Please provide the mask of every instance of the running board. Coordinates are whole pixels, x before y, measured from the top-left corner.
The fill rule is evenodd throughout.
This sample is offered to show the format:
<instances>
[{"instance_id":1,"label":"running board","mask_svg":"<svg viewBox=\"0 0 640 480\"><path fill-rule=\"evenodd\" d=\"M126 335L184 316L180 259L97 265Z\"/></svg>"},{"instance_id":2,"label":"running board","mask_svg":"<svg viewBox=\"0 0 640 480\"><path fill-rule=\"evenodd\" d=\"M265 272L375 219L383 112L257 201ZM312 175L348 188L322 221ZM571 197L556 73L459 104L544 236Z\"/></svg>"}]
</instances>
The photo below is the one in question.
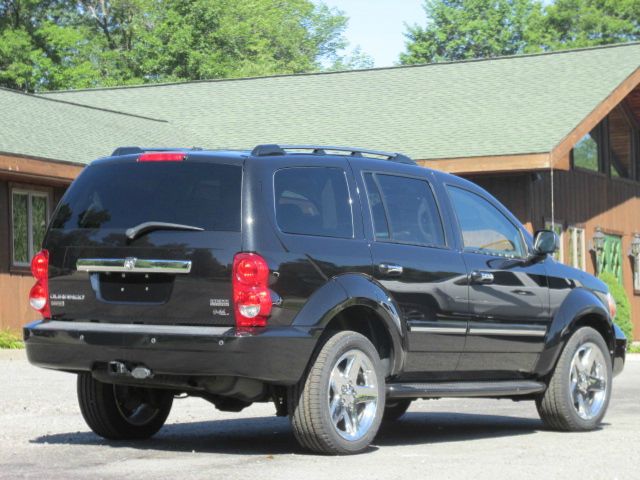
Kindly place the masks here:
<instances>
[{"instance_id":1,"label":"running board","mask_svg":"<svg viewBox=\"0 0 640 480\"><path fill-rule=\"evenodd\" d=\"M430 398L453 397L507 397L525 395L543 392L546 388L545 383L534 381L518 380L516 381L457 382L409 383L396 383L388 384L386 389L388 398Z\"/></svg>"}]
</instances>

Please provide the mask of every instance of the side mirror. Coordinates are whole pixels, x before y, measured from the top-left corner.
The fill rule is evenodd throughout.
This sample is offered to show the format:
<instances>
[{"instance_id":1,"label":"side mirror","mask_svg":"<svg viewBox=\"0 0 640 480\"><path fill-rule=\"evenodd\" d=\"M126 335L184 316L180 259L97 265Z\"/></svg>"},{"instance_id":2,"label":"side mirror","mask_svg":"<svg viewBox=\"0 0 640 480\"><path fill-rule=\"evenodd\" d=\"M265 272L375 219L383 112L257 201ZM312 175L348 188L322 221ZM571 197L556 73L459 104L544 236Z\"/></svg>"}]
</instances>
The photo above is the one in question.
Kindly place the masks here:
<instances>
[{"instance_id":1,"label":"side mirror","mask_svg":"<svg viewBox=\"0 0 640 480\"><path fill-rule=\"evenodd\" d=\"M548 230L541 230L536 233L534 239L534 248L533 253L537 256L542 256L554 253L558 248L558 237L556 233L552 231Z\"/></svg>"}]
</instances>

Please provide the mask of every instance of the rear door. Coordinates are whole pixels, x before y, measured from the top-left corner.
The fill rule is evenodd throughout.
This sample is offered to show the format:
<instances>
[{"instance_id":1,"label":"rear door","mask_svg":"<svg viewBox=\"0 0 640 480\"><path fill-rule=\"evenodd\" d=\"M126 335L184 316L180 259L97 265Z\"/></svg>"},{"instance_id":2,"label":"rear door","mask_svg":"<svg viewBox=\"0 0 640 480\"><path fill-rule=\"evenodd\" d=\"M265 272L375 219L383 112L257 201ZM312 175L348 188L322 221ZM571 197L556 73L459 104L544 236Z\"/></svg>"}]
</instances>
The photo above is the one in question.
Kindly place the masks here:
<instances>
[{"instance_id":1,"label":"rear door","mask_svg":"<svg viewBox=\"0 0 640 480\"><path fill-rule=\"evenodd\" d=\"M527 260L528 249L522 230L505 210L487 195L460 186L448 185L447 190L451 204L457 218L464 247L463 256L469 273L469 294L470 322L464 353L460 361L459 371L512 372L532 372L544 344L544 339L549 323L549 294L545 264L541 262Z\"/></svg>"},{"instance_id":2,"label":"rear door","mask_svg":"<svg viewBox=\"0 0 640 480\"><path fill-rule=\"evenodd\" d=\"M95 163L87 168L69 189L56 211L44 245L51 251L49 284L52 316L59 319L106 322L196 325L234 325L231 285L231 268L234 254L241 249L241 230L242 163L191 158L182 161L142 162L129 157ZM127 238L126 230L146 222L160 222L191 226L192 230L159 229L144 231L134 238Z\"/></svg>"},{"instance_id":3,"label":"rear door","mask_svg":"<svg viewBox=\"0 0 640 480\"><path fill-rule=\"evenodd\" d=\"M289 324L308 299L331 279L341 274L356 273L371 274L372 268L368 244L363 234L360 205L351 170L344 157L299 155L288 155L281 158L261 158L251 159L256 170L256 177L262 180L261 205L255 205L257 232L262 232L254 239L248 239L247 249L254 249L264 255L273 269L278 271L278 276L271 288L283 296L285 306L270 319L271 324ZM276 233L277 243L271 243L272 234L266 234L267 222ZM270 217L266 223L261 212Z\"/></svg>"},{"instance_id":4,"label":"rear door","mask_svg":"<svg viewBox=\"0 0 640 480\"><path fill-rule=\"evenodd\" d=\"M375 170L363 170L358 173L368 200L369 231L374 267L374 276L399 304L408 338L409 350L404 372L410 376L419 377L432 372L454 371L463 348L468 319L467 282L466 269L460 253L454 248L452 235L443 221L436 194L437 180L430 172L418 173L410 167L406 174L398 173L401 167L392 164Z\"/></svg>"}]
</instances>

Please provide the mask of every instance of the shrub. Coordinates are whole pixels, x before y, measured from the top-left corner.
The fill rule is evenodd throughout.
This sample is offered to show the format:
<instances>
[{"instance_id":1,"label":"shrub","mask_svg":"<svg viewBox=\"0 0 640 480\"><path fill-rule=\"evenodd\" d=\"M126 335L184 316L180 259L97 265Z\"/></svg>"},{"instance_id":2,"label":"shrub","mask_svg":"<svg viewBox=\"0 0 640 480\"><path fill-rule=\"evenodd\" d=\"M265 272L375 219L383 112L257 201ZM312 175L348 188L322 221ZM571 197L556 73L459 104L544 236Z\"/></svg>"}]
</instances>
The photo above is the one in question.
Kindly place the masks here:
<instances>
[{"instance_id":1,"label":"shrub","mask_svg":"<svg viewBox=\"0 0 640 480\"><path fill-rule=\"evenodd\" d=\"M622 330L626 336L630 346L633 339L633 327L631 319L631 309L629 299L623 286L619 284L614 275L608 272L603 272L599 278L606 283L617 305L617 312L615 322Z\"/></svg>"},{"instance_id":2,"label":"shrub","mask_svg":"<svg viewBox=\"0 0 640 480\"><path fill-rule=\"evenodd\" d=\"M6 330L0 330L0 349L19 349L24 347L23 343L18 335L10 331Z\"/></svg>"}]
</instances>

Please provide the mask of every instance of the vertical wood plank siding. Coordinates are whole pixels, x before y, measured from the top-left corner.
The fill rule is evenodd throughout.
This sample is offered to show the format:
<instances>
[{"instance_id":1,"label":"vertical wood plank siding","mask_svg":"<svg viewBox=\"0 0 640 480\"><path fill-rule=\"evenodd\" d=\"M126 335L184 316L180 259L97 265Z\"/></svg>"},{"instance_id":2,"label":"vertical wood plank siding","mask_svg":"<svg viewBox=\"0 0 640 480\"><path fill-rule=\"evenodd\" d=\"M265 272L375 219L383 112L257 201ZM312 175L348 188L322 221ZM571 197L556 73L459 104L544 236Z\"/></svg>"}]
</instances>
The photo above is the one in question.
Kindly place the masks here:
<instances>
[{"instance_id":1,"label":"vertical wood plank siding","mask_svg":"<svg viewBox=\"0 0 640 480\"><path fill-rule=\"evenodd\" d=\"M39 314L29 306L28 298L29 292L34 283L31 273L26 269L11 269L11 251L10 244L11 240L10 223L10 194L9 181L0 178L0 329L9 329L15 332L19 332L22 326L29 321L39 318ZM53 193L53 199L50 208L53 209L64 193L65 187L52 187ZM46 186L41 181L33 185Z\"/></svg>"},{"instance_id":2,"label":"vertical wood plank siding","mask_svg":"<svg viewBox=\"0 0 640 480\"><path fill-rule=\"evenodd\" d=\"M633 287L633 264L628 254L634 233L640 233L640 183L627 180L612 179L603 174L580 170L554 171L555 221L562 222L565 230L564 241L565 261L569 258L566 253L570 247L566 227L573 225L585 228L586 240L586 269L591 273L595 273L595 260L589 249L596 227L601 227L605 233L620 235L622 239L624 285L630 300L633 316L635 338L640 339L640 295L635 295ZM538 173L538 181L533 174L465 176L486 189L508 207L531 232L543 228L545 220L551 221L551 174L547 171Z\"/></svg>"}]
</instances>

